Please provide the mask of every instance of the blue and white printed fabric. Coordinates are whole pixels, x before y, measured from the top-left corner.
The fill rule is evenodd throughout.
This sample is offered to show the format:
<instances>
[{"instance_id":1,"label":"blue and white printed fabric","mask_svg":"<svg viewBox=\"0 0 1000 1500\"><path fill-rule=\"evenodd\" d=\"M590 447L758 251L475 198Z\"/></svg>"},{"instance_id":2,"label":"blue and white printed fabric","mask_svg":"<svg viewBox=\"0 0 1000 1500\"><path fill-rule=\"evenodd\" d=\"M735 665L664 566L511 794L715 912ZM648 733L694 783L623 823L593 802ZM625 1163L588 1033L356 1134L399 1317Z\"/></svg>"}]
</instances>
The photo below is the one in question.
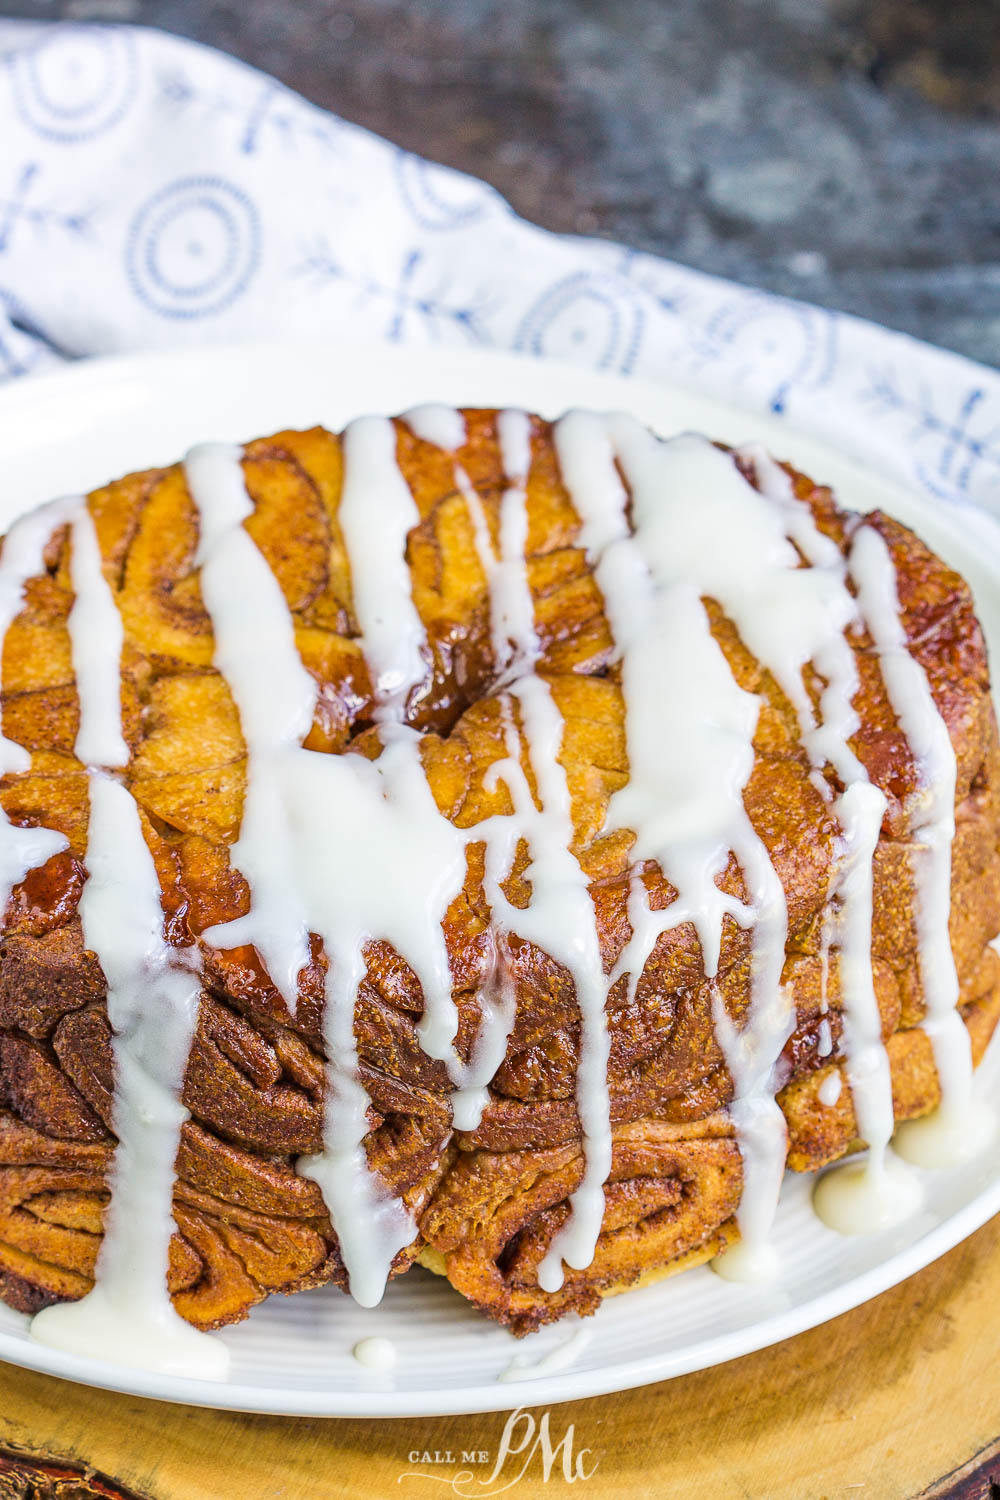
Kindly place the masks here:
<instances>
[{"instance_id":1,"label":"blue and white printed fabric","mask_svg":"<svg viewBox=\"0 0 1000 1500\"><path fill-rule=\"evenodd\" d=\"M382 339L395 344L477 346L555 357L622 374L686 384L848 444L889 473L949 500L976 500L1000 512L1000 374L859 320L744 288L606 242L553 235L523 222L488 185L413 156L306 102L264 75L206 48L140 28L0 22L0 378L18 376L69 357L251 338Z\"/></svg>"}]
</instances>

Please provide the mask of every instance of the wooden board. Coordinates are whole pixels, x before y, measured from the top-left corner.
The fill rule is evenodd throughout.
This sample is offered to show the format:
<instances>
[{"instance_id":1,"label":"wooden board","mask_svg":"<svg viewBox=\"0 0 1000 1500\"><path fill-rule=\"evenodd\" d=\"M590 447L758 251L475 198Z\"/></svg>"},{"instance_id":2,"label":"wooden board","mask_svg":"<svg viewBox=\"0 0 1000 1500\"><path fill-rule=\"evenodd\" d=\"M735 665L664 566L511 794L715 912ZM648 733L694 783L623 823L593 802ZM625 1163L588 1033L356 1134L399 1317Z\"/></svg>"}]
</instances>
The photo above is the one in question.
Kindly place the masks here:
<instances>
[{"instance_id":1,"label":"wooden board","mask_svg":"<svg viewBox=\"0 0 1000 1500\"><path fill-rule=\"evenodd\" d=\"M772 1349L711 1370L637 1391L550 1408L547 1435L553 1448L572 1426L573 1500L731 1500L915 1500L1000 1500L1000 1218L934 1265L866 1306ZM390 1495L421 1500L502 1493L524 1500L567 1492L565 1443L545 1476L542 1410L530 1412L531 1437L492 1481L507 1415L383 1421L302 1420L221 1414L97 1392L0 1365L0 1500L125 1494L157 1500L382 1500ZM512 1434L512 1449L529 1437L528 1417L520 1418ZM475 1467L460 1462L464 1449L489 1456ZM457 1462L425 1462L422 1455L450 1452Z\"/></svg>"}]
</instances>

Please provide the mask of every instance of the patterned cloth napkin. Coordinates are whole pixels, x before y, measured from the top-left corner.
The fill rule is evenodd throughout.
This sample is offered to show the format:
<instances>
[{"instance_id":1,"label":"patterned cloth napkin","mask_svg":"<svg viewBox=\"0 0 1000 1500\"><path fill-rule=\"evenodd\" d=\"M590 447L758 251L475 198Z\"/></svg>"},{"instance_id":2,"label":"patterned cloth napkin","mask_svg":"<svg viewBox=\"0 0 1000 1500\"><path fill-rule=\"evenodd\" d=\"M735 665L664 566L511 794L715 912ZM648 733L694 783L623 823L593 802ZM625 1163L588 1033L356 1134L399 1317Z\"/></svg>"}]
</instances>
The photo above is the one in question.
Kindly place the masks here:
<instances>
[{"instance_id":1,"label":"patterned cloth napkin","mask_svg":"<svg viewBox=\"0 0 1000 1500\"><path fill-rule=\"evenodd\" d=\"M857 319L744 288L611 243L550 234L522 221L488 185L410 154L307 103L266 76L210 49L140 28L0 22L0 380L70 357L263 337L315 341L347 338L504 349L689 385L753 410L769 412L949 501L976 500L1000 515L1000 373Z\"/></svg>"}]
</instances>

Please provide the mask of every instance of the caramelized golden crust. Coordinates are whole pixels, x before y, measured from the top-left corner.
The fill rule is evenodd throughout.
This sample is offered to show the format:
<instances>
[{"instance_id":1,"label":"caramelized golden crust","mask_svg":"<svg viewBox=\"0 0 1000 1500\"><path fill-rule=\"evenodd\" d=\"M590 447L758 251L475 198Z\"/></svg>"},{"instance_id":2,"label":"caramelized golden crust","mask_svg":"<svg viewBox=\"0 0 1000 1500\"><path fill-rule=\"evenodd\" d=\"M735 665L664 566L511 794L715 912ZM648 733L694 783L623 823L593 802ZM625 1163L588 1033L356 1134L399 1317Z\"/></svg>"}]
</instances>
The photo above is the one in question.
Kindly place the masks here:
<instances>
[{"instance_id":1,"label":"caramelized golden crust","mask_svg":"<svg viewBox=\"0 0 1000 1500\"><path fill-rule=\"evenodd\" d=\"M420 1220L421 1237L397 1258L397 1274L419 1255L481 1309L523 1332L629 1285L708 1256L732 1235L742 1167L724 1108L733 1090L715 1038L697 936L689 923L662 935L630 1000L623 980L607 1000L615 1157L595 1263L552 1295L539 1290L535 1272L583 1169L574 1087L581 1021L570 974L538 946L494 927L483 889L483 845L471 843L465 884L445 919L463 1057L476 1037L480 993L504 980L516 999L516 1022L477 1129L453 1132L446 1070L418 1045L423 999L414 973L384 941L369 942L354 1024L363 1081L371 1097L369 1161ZM31 770L0 782L0 803L12 821L61 829L70 846L12 892L0 948L0 1296L24 1310L84 1294L95 1267L111 1152L111 1053L103 974L83 945L78 917L88 810L86 773L72 754L80 714L66 624L72 601L66 532L58 533L2 648L4 733L31 750ZM319 1189L294 1171L296 1157L321 1148L323 1076L322 1001L326 958L316 938L293 1017L252 949L204 950L206 989L183 1092L190 1113L179 1156L169 1285L180 1313L203 1328L234 1321L270 1292L346 1280ZM228 856L240 826L247 760L235 703L213 664L213 637L194 562L198 522L180 467L131 476L88 497L105 566L125 627L122 675L128 778L162 885L168 937L180 946L248 909L248 888ZM573 850L589 879L604 962L609 972L629 938L630 833L603 833L609 797L628 780L623 698L601 597L577 537L580 524L559 477L549 423L533 418L527 563L544 674L565 724L561 756L572 798ZM712 628L738 682L763 700L745 806L787 893L789 934L784 975L798 1018L783 1055L791 1166L813 1168L857 1145L848 1089L834 1107L819 1103L818 1087L838 1061L841 1000L837 964L821 960L821 931L834 869L837 826L810 777L791 706L711 600ZM422 517L407 546L415 603L428 634L427 670L408 707L437 807L462 830L511 807L505 785L487 774L508 753L490 638L487 586L466 501L456 488L453 460L397 422L397 457ZM948 727L958 762L951 932L966 1019L979 1055L997 1020L1000 992L990 940L1000 929L1000 754L982 638L967 585L896 521L869 517L893 552L905 633ZM337 518L342 479L341 440L318 428L250 443L243 468L255 509L246 526L271 566L294 618L296 645L319 690L309 749L377 756L371 681L358 640L348 559ZM874 978L900 1119L933 1107L937 1078L923 1032L909 837L919 794L917 770L889 703L870 640L852 637L859 673L857 754L889 802L875 863ZM470 411L460 461L481 500L495 540L504 487L494 412ZM749 1002L749 935L726 919L719 986L728 1013L739 1021ZM828 492L789 470L821 528L844 547L847 521ZM515 908L528 904L528 849L521 847L505 888ZM655 909L674 897L659 869L641 871ZM745 895L735 858L720 881L733 894ZM825 1013L835 1045L832 1059L819 1055Z\"/></svg>"}]
</instances>

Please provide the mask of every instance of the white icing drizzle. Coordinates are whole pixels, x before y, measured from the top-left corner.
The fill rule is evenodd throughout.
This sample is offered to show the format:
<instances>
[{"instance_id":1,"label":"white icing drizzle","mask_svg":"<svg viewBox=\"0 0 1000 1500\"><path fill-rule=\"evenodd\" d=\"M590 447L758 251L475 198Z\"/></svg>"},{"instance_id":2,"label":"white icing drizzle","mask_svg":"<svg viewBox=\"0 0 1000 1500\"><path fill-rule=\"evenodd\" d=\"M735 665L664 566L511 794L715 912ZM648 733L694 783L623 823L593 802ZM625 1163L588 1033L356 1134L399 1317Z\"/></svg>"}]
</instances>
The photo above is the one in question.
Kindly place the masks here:
<instances>
[{"instance_id":1,"label":"white icing drizzle","mask_svg":"<svg viewBox=\"0 0 1000 1500\"><path fill-rule=\"evenodd\" d=\"M321 936L328 959L324 1024L328 1061L323 1153L299 1161L299 1170L319 1183L336 1230L353 1297L367 1307L380 1301L393 1258L417 1232L409 1212L369 1171L362 1141L368 1132L368 1096L360 1081L353 1026L356 992L365 974L364 943L385 938L415 970L426 1004L419 1035L427 1053L439 1057L451 1055L457 1022L441 920L465 879L465 836L437 811L423 768L417 733L398 722L410 690L425 669L420 649L422 626L411 623L408 570L395 567L381 536L376 550L385 575L378 591L369 555L351 574L362 583L354 601L365 653L382 688L382 754L373 762L358 754L328 755L303 749L300 742L311 722L316 689L297 656L291 614L271 570L241 523L249 510L239 449L210 444L189 455L186 477L202 521L202 594L216 634L216 662L225 675L241 718L248 757L244 817L232 859L251 880L251 908L247 916L204 933L206 941L225 946L248 942L291 953L310 931ZM389 470L406 489L395 463L393 425L369 419L348 429L345 483L349 514L345 535L360 527L361 493L390 496L389 509L398 517L403 509ZM396 658L383 627L388 618L411 632L398 640ZM281 871L281 882L257 875L272 859ZM368 514L365 535L380 534L380 519ZM297 974L292 958L283 974L290 989ZM393 596L405 578L406 603ZM359 453L360 477L350 466ZM404 531L396 537L402 559Z\"/></svg>"},{"instance_id":2,"label":"white icing drizzle","mask_svg":"<svg viewBox=\"0 0 1000 1500\"><path fill-rule=\"evenodd\" d=\"M455 483L466 504L472 525L478 557L486 578L490 604L491 642L498 675L518 676L531 670L538 655L533 603L526 572L527 515L526 486L531 459L531 428L528 413L511 409L498 413L497 433L504 473L509 483L502 498L499 523L500 556L496 554L484 505L464 468L455 461ZM464 417L453 408L432 404L409 410L404 419L416 436L454 455L464 445L467 435Z\"/></svg>"},{"instance_id":3,"label":"white icing drizzle","mask_svg":"<svg viewBox=\"0 0 1000 1500\"><path fill-rule=\"evenodd\" d=\"M339 518L350 558L355 612L376 690L384 751L374 763L360 756L320 756L301 750L300 741L310 721L316 692L298 662L290 616L270 571L241 524L249 509L237 450L209 446L188 459L188 481L203 517L203 593L217 637L216 661L233 690L248 747L248 781L243 824L232 858L251 882L252 902L249 916L204 934L213 943L255 942L266 960L283 945L293 956L282 969L286 997L292 1002L309 930L320 934L330 961L324 1022L329 1062L323 1154L300 1162L300 1170L319 1182L335 1225L354 1297L367 1306L379 1300L393 1257L416 1234L404 1207L373 1183L364 1158L368 1097L358 1077L353 1018L357 989L365 973L363 946L367 938L384 937L410 962L422 984L426 1006L419 1037L429 1055L445 1059L462 1085L456 1097L456 1124L471 1129L485 1101L485 1083L501 1062L514 1012L506 994L483 998L484 1027L470 1065L463 1068L453 1052L457 1020L441 923L448 905L462 885L466 839L436 808L423 771L417 735L399 722L409 694L426 674L425 634L411 597L405 538L420 518L397 465L395 430L390 422L372 417L351 425L344 437L345 473ZM465 428L458 413L436 408L412 415L413 426L430 439L461 443ZM242 616L251 607L258 632L272 642L269 657L256 650ZM331 870L330 851L346 847L359 851L360 862ZM278 681L286 685L286 713L267 712Z\"/></svg>"},{"instance_id":4,"label":"white icing drizzle","mask_svg":"<svg viewBox=\"0 0 1000 1500\"><path fill-rule=\"evenodd\" d=\"M352 422L344 432L344 479L338 517L350 561L354 606L366 659L372 667L377 699L375 719L383 725L400 725L394 736L395 751L383 773L393 772L396 794L439 851L443 842L449 845L448 900L431 912L424 936L432 952L423 964L414 964L423 985L425 1009L418 1031L422 1045L430 1056L452 1062L458 1018L450 993L450 977L441 924L448 903L461 887L464 870L464 839L438 811L423 774L418 736L401 725L410 692L427 677L426 632L412 598L406 551L408 532L420 523L419 511L397 464L395 427L388 419L371 417ZM372 887L372 903L379 912L386 904ZM442 886L433 878L425 888L436 893ZM392 843L392 827L387 827L386 859ZM378 505L377 524L372 524L372 505Z\"/></svg>"},{"instance_id":5,"label":"white icing drizzle","mask_svg":"<svg viewBox=\"0 0 1000 1500\"><path fill-rule=\"evenodd\" d=\"M498 663L507 663L511 657L521 672L530 671L539 650L534 621L534 608L526 570L526 555L528 535L527 484L531 463L531 422L526 412L510 409L497 414L497 432L504 473L508 481L501 503L499 528L501 558L491 584L491 621L494 656Z\"/></svg>"},{"instance_id":6,"label":"white icing drizzle","mask_svg":"<svg viewBox=\"0 0 1000 1500\"><path fill-rule=\"evenodd\" d=\"M539 1358L523 1353L515 1354L510 1362L497 1378L498 1382L507 1383L522 1380L536 1379L568 1368L591 1340L593 1331L584 1325L575 1329L569 1337L560 1341Z\"/></svg>"},{"instance_id":7,"label":"white icing drizzle","mask_svg":"<svg viewBox=\"0 0 1000 1500\"><path fill-rule=\"evenodd\" d=\"M115 1083L112 1124L118 1140L110 1178L110 1197L93 1290L80 1301L46 1308L33 1319L31 1334L42 1342L129 1365L220 1380L228 1371L228 1352L219 1341L192 1328L175 1311L166 1286L170 1242L176 1227L172 1215L174 1168L181 1126L188 1114L179 1097L197 1019L201 982L197 954L177 952L165 941L160 889L155 865L144 838L138 808L127 788L100 768L126 765L129 753L122 734L120 675L122 625L102 567L94 525L83 501L73 512L70 571L76 596L67 621L80 701L80 725L74 753L90 767L90 805L86 862L88 875L78 904L85 946L96 954L107 982L107 1011L112 1029Z\"/></svg>"},{"instance_id":8,"label":"white icing drizzle","mask_svg":"<svg viewBox=\"0 0 1000 1500\"><path fill-rule=\"evenodd\" d=\"M839 1101L842 1090L842 1079L839 1069L834 1069L823 1079L818 1088L817 1092L820 1102L827 1107L832 1107Z\"/></svg>"},{"instance_id":9,"label":"white icing drizzle","mask_svg":"<svg viewBox=\"0 0 1000 1500\"><path fill-rule=\"evenodd\" d=\"M528 413L520 409L504 409L497 414L497 433L503 471L513 490L525 491L531 467L531 419ZM524 555L526 534L520 544L503 550L513 556Z\"/></svg>"},{"instance_id":10,"label":"white icing drizzle","mask_svg":"<svg viewBox=\"0 0 1000 1500\"><path fill-rule=\"evenodd\" d=\"M520 761L520 747L514 726L508 722L508 758L490 768L494 778L503 778L514 804L514 817L501 817L478 829L487 834L485 891L499 925L538 945L571 973L581 1017L577 1078L577 1104L585 1151L584 1178L572 1196L570 1219L557 1231L538 1269L538 1283L545 1291L557 1291L563 1282L562 1261L579 1270L592 1261L604 1213L603 1185L612 1164L607 1074L608 1040L604 1015L607 988L587 876L572 851L573 833L570 798L565 772L558 759L564 724L544 678L534 675L520 679L510 690L517 702L540 803L537 807ZM500 884L511 867L520 838L527 842L532 859L525 874L533 889L526 910L509 904Z\"/></svg>"},{"instance_id":11,"label":"white icing drizzle","mask_svg":"<svg viewBox=\"0 0 1000 1500\"><path fill-rule=\"evenodd\" d=\"M402 719L410 692L427 677L426 633L412 597L406 550L408 533L420 523L419 511L396 461L396 430L389 419L369 416L352 422L343 433L344 479L337 516L350 561L354 611L358 621L378 703L376 715L380 720Z\"/></svg>"},{"instance_id":12,"label":"white icing drizzle","mask_svg":"<svg viewBox=\"0 0 1000 1500\"><path fill-rule=\"evenodd\" d=\"M481 501L460 465L455 464L456 483L469 509L489 589L492 642L497 666L516 678L509 691L519 706L522 726L538 794L537 806L521 764L519 738L508 706L506 713L507 758L491 767L490 781L504 780L514 804L514 816L489 819L474 831L486 839L485 888L497 926L537 944L570 972L581 1016L577 1081L577 1102L585 1153L583 1180L573 1194L570 1218L556 1234L538 1269L539 1286L553 1293L563 1284L562 1262L583 1270L592 1260L604 1213L603 1185L612 1164L607 1071L608 1041L604 1015L607 987L587 878L574 854L571 803L565 772L559 760L564 725L546 681L532 671L539 652L525 558L527 522L525 485L530 464L530 425L526 414L510 411L500 414L501 454L510 484L503 497L501 519L502 562L496 561ZM418 437L454 452L465 440L464 419L450 409L424 406L405 418ZM478 1067L501 1061L514 1016L510 1002L492 1012L483 1010ZM526 872L532 891L527 909L512 906L500 884L511 868L520 839L527 841L532 860ZM482 1071L475 1080L467 1076L452 1101L456 1124L475 1116L485 1102L485 1084L493 1074Z\"/></svg>"},{"instance_id":13,"label":"white icing drizzle","mask_svg":"<svg viewBox=\"0 0 1000 1500\"><path fill-rule=\"evenodd\" d=\"M531 671L539 651L534 621L534 607L526 569L526 555L528 535L527 484L531 461L531 422L526 412L511 409L500 412L497 419L497 430L503 468L508 484L501 501L500 518L500 537L501 559L491 583L491 611L493 651L498 663L515 664L515 669L524 672Z\"/></svg>"},{"instance_id":14,"label":"white icing drizzle","mask_svg":"<svg viewBox=\"0 0 1000 1500\"><path fill-rule=\"evenodd\" d=\"M477 555L486 580L494 626L494 648L499 668L510 654L506 641L502 642L503 651L497 651L495 624L497 591L500 584L500 567L493 544L488 518L482 500L465 470L455 459L455 453L465 444L467 435L464 417L457 409L435 404L430 404L410 410L404 418L415 435L449 453L453 459L456 486L464 501L472 526Z\"/></svg>"},{"instance_id":15,"label":"white icing drizzle","mask_svg":"<svg viewBox=\"0 0 1000 1500\"><path fill-rule=\"evenodd\" d=\"M82 503L73 517L71 529L70 574L75 596L67 622L80 707L79 727L74 748L77 758L86 765L116 768L127 766L130 753L122 732L121 711L121 659L123 628L114 598L105 581L95 527L86 505Z\"/></svg>"},{"instance_id":16,"label":"white icing drizzle","mask_svg":"<svg viewBox=\"0 0 1000 1500\"><path fill-rule=\"evenodd\" d=\"M501 530L502 559L496 557L483 502L455 456L468 437L464 418L456 409L431 403L408 411L404 419L417 437L448 452L453 460L456 485L466 504L474 534L476 549L487 583L493 651L498 674L512 662L512 643L517 664L529 671L537 656L532 600L527 581L524 548L527 526L518 513L524 513L524 483L530 463L530 442L525 455L518 441L516 417L528 418L520 412L501 415L501 458L513 483L502 501ZM455 1054L449 1060L449 1072L455 1087L451 1100L454 1125L461 1130L475 1129L489 1100L487 1085L502 1063L516 1014L516 1001L502 966L479 993L479 1027L470 1060L464 1065ZM493 820L476 832L497 843L511 862L517 839L510 843L503 821ZM489 888L499 894L497 863L495 850L486 860L494 876ZM508 617L516 622L521 638L513 644L508 629Z\"/></svg>"},{"instance_id":17,"label":"white icing drizzle","mask_svg":"<svg viewBox=\"0 0 1000 1500\"><path fill-rule=\"evenodd\" d=\"M591 555L621 666L630 780L612 799L606 825L636 832L632 854L637 870L653 859L678 893L667 911L651 912L641 875L634 877L629 912L633 933L617 965L635 987L660 933L690 920L700 939L707 978L718 973L724 915L753 930L750 1021L738 1032L715 1006L718 1039L732 1074L735 1092L731 1107L744 1160L745 1187L739 1216L744 1252L729 1268L742 1274L766 1274L766 1237L783 1174L786 1136L784 1118L774 1099L774 1065L795 1018L780 982L787 924L783 888L743 806L743 791L753 767L758 701L737 685L709 626L701 595L727 592L721 564L713 569L708 555L724 553L734 574L744 546L755 538L738 524L747 486L730 461L702 440L686 438L663 444L625 417L603 420L577 411L556 425L555 441L563 479L583 523L580 540ZM716 883L732 851L741 864L750 902L727 896ZM693 518L719 493L730 501L704 538ZM626 518L626 494L615 459L631 488L632 534Z\"/></svg>"},{"instance_id":18,"label":"white icing drizzle","mask_svg":"<svg viewBox=\"0 0 1000 1500\"><path fill-rule=\"evenodd\" d=\"M865 606L848 591L848 566L836 544L818 529L808 507L796 501L788 475L759 447L743 449L743 459L751 463L762 492L782 516L786 532L810 566L792 575L796 585L804 578L819 582L819 615L806 611L804 641L791 629L784 665L775 666L770 656L763 657L796 709L802 739L815 772L814 780L840 824L838 862L821 933L822 1012L817 1051L824 1057L832 1051L832 1034L826 1013L829 955L832 944L838 950L844 1055L859 1134L869 1147L863 1169L868 1175L861 1192L865 1203L879 1203L873 1227L880 1227L913 1211L916 1189L897 1166L887 1175L886 1152L894 1127L891 1076L874 985L871 948L872 922L872 862L886 808L885 794L872 784L848 742L861 725L853 705L859 686L856 662L844 631L865 619ZM802 666L811 661L824 681L819 695L820 723L802 681ZM836 1201L834 1213L841 1217L846 1187L825 1187L816 1200L818 1212ZM837 798L819 774L829 763L845 788ZM831 621L823 632L822 602L825 594ZM861 1204L848 1215L853 1227L863 1219ZM849 1182L861 1181L853 1164ZM735 620L742 634L746 626L738 613Z\"/></svg>"},{"instance_id":19,"label":"white icing drizzle","mask_svg":"<svg viewBox=\"0 0 1000 1500\"><path fill-rule=\"evenodd\" d=\"M500 533L502 556L496 559L483 505L461 465L455 464L456 482L468 508L488 586L492 642L497 671L515 679L510 691L520 704L522 726L540 802L537 808L520 760L520 743L508 700L504 706L507 759L491 768L491 783L503 778L514 803L514 817L490 819L475 831L487 840L485 888L496 925L542 946L571 972L582 1018L579 1065L581 1124L586 1150L584 1180L574 1197L574 1212L539 1267L539 1284L554 1292L563 1282L562 1259L580 1269L591 1261L603 1216L603 1183L611 1164L606 1072L607 1040L602 1018L606 988L587 880L570 849L573 833L569 793L559 755L563 725L547 683L531 673L539 654L525 555L527 533L526 484L530 461L530 423L525 413L506 410L497 422L505 475L511 481L502 499ZM485 1086L502 1060L515 1015L514 999L501 990L500 1005L485 996L476 1051L453 1098L453 1115L460 1128L476 1124L488 1097ZM418 436L454 452L467 438L462 415L447 408L424 407L406 418ZM510 905L501 887L522 838L528 843L532 859L527 873L533 891L527 911Z\"/></svg>"},{"instance_id":20,"label":"white icing drizzle","mask_svg":"<svg viewBox=\"0 0 1000 1500\"><path fill-rule=\"evenodd\" d=\"M478 991L479 1025L469 1062L463 1066L457 1058L449 1071L455 1086L451 1099L453 1124L457 1130L472 1131L477 1128L489 1101L488 1085L504 1061L508 1043L516 1018L516 995L508 977L501 967L496 977Z\"/></svg>"},{"instance_id":21,"label":"white icing drizzle","mask_svg":"<svg viewBox=\"0 0 1000 1500\"><path fill-rule=\"evenodd\" d=\"M516 1013L514 994L501 967L478 992L479 1024L470 1059L464 1064L452 1047L446 1059L454 1089L451 1100L453 1121L457 1129L472 1130L478 1125L488 1101L487 1085L503 1061ZM485 509L466 472L455 460L456 451L464 445L467 435L464 417L457 409L438 404L429 404L409 410L404 419L417 437L448 452L453 459L456 484L465 503L472 524L477 554L487 582L492 632L496 649L497 602L502 566L496 558ZM496 658L499 667L510 655L504 641L504 654ZM528 592L528 619L532 619L532 602Z\"/></svg>"},{"instance_id":22,"label":"white icing drizzle","mask_svg":"<svg viewBox=\"0 0 1000 1500\"><path fill-rule=\"evenodd\" d=\"M352 1353L357 1363L374 1371L385 1372L393 1368L397 1360L397 1352L395 1344L389 1338L374 1336L363 1339L354 1345Z\"/></svg>"},{"instance_id":23,"label":"white icing drizzle","mask_svg":"<svg viewBox=\"0 0 1000 1500\"><path fill-rule=\"evenodd\" d=\"M813 1192L813 1206L818 1216L827 1227L842 1234L868 1236L892 1227L919 1209L923 1196L922 1188L914 1173L891 1152L883 1153L877 1170L873 1170L867 1161L852 1162L834 1167L820 1175Z\"/></svg>"},{"instance_id":24,"label":"white icing drizzle","mask_svg":"<svg viewBox=\"0 0 1000 1500\"><path fill-rule=\"evenodd\" d=\"M458 409L441 403L428 403L409 409L402 418L419 439L450 453L456 452L466 441L467 431L464 417Z\"/></svg>"},{"instance_id":25,"label":"white icing drizzle","mask_svg":"<svg viewBox=\"0 0 1000 1500\"><path fill-rule=\"evenodd\" d=\"M387 1196L368 1171L362 1142L367 1132L367 1095L358 1077L353 1022L357 988L365 974L364 945L369 938L384 938L409 963L421 982L426 1012L419 1033L426 1051L451 1049L455 1029L439 1020L453 1007L448 956L441 924L450 903L462 888L465 870L465 837L439 814L423 771L417 733L403 726L385 726L383 754L374 762L355 754L332 756L305 751L287 788L309 926L321 936L329 959L324 1022L328 1068L323 1154L299 1160L298 1169L320 1185L336 1229L353 1296L365 1307L379 1302L393 1257L416 1236L412 1217L399 1200ZM438 1028L437 1034L425 1024L429 1016Z\"/></svg>"},{"instance_id":26,"label":"white icing drizzle","mask_svg":"<svg viewBox=\"0 0 1000 1500\"><path fill-rule=\"evenodd\" d=\"M995 1118L976 1100L972 1087L972 1060L969 1033L958 1010L959 987L949 933L951 901L951 853L955 830L956 760L948 729L936 705L925 671L910 652L900 614L894 565L886 541L870 526L861 526L854 535L849 567L879 660L888 696L919 772L920 789L911 846L919 962L926 1012L921 1025L931 1042L941 1089L941 1104L932 1116L900 1126L895 1143L898 1153L919 1165L943 1165L977 1151L993 1133Z\"/></svg>"},{"instance_id":27,"label":"white icing drizzle","mask_svg":"<svg viewBox=\"0 0 1000 1500\"><path fill-rule=\"evenodd\" d=\"M312 724L317 686L302 664L295 643L293 622L276 577L242 523L254 510L245 488L239 447L207 443L192 450L185 461L187 483L198 512L201 534L195 561L201 567L200 588L215 636L214 662L226 680L238 710L247 751L248 778L240 834L229 856L251 886L251 910L245 917L206 932L206 941L231 947L252 943L262 956L272 980L293 1012L297 1000L299 971L309 962L308 928L300 894L294 837L283 801L287 752L300 744Z\"/></svg>"},{"instance_id":28,"label":"white icing drizzle","mask_svg":"<svg viewBox=\"0 0 1000 1500\"><path fill-rule=\"evenodd\" d=\"M883 1227L892 1212L899 1219L913 1210L913 1194L902 1189L904 1178L898 1169L891 1179L885 1176L886 1151L894 1128L891 1076L872 976L871 931L873 910L872 863L883 815L884 795L866 782L852 783L834 804L842 821L843 845L836 887L841 905L837 923L842 1000L842 1032L847 1080L851 1091L859 1137L868 1145L868 1156L860 1170L867 1173L866 1200L879 1201L878 1227ZM824 1188L815 1201L820 1216L830 1223L824 1206L831 1188ZM858 1180L852 1163L850 1181Z\"/></svg>"},{"instance_id":29,"label":"white icing drizzle","mask_svg":"<svg viewBox=\"0 0 1000 1500\"><path fill-rule=\"evenodd\" d=\"M23 880L31 870L41 867L53 856L65 850L69 846L66 837L57 831L40 827L19 827L10 822L5 812L0 807L0 915L6 910L13 888Z\"/></svg>"},{"instance_id":30,"label":"white icing drizzle","mask_svg":"<svg viewBox=\"0 0 1000 1500\"><path fill-rule=\"evenodd\" d=\"M79 906L85 945L98 955L108 982L108 1014L114 1033L115 1082L113 1124L118 1141L110 1179L111 1192L93 1290L79 1302L55 1305L37 1314L30 1329L36 1339L76 1353L113 1359L116 1363L212 1379L226 1378L229 1354L222 1342L196 1330L176 1313L167 1289L169 1243L176 1228L171 1209L180 1126L189 1116L179 1097L197 1019L201 980L196 956L182 954L164 942L159 882L143 833L136 804L126 788L100 770L90 776L91 815L87 855L88 876Z\"/></svg>"}]
</instances>

